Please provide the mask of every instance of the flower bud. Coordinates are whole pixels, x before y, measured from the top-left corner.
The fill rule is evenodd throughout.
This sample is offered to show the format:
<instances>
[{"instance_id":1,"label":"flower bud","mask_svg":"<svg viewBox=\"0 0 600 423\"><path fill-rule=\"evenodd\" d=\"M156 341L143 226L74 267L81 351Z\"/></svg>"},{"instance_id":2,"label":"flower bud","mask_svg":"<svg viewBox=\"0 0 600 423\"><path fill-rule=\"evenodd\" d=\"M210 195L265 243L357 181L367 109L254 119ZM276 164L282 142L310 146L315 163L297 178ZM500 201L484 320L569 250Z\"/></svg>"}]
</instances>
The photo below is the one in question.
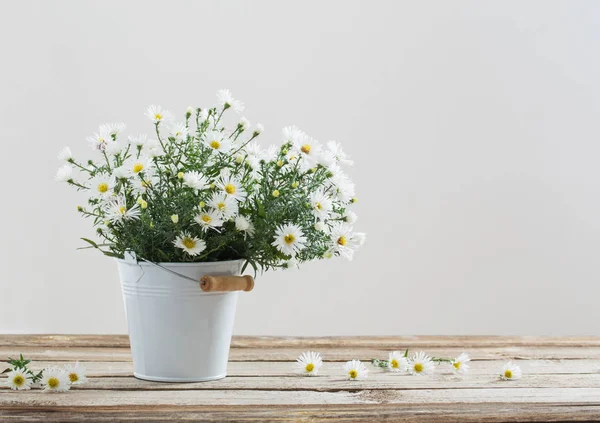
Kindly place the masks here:
<instances>
[{"instance_id":1,"label":"flower bud","mask_svg":"<svg viewBox=\"0 0 600 423\"><path fill-rule=\"evenodd\" d=\"M276 198L279 197L280 194L278 190L274 190L272 193L272 196Z\"/></svg>"},{"instance_id":2,"label":"flower bud","mask_svg":"<svg viewBox=\"0 0 600 423\"><path fill-rule=\"evenodd\" d=\"M174 224L177 224L179 222L179 218L178 214L173 214L172 216L171 214L171 219Z\"/></svg>"}]
</instances>

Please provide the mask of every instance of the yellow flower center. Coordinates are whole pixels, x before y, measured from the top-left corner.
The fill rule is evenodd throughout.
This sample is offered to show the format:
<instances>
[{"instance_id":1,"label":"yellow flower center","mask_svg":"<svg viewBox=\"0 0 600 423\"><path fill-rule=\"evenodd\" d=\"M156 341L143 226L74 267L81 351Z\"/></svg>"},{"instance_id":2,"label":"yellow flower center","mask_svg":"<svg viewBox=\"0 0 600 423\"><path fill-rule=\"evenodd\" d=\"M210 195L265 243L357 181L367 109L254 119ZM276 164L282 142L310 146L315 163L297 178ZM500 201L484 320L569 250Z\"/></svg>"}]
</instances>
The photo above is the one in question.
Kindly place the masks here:
<instances>
[{"instance_id":1,"label":"yellow flower center","mask_svg":"<svg viewBox=\"0 0 600 423\"><path fill-rule=\"evenodd\" d=\"M232 184L229 184L225 185L225 191L229 194L234 194L236 191L236 187Z\"/></svg>"},{"instance_id":2,"label":"yellow flower center","mask_svg":"<svg viewBox=\"0 0 600 423\"><path fill-rule=\"evenodd\" d=\"M216 204L218 205L217 206L219 210L224 210L226 206L225 207L225 203L221 202L220 202Z\"/></svg>"},{"instance_id":3,"label":"yellow flower center","mask_svg":"<svg viewBox=\"0 0 600 423\"><path fill-rule=\"evenodd\" d=\"M342 236L338 238L337 243L342 246L345 246L347 244L347 240L345 236Z\"/></svg>"},{"instance_id":4,"label":"yellow flower center","mask_svg":"<svg viewBox=\"0 0 600 423\"><path fill-rule=\"evenodd\" d=\"M295 240L295 236L292 234L288 234L284 236L284 241L288 244L292 244Z\"/></svg>"},{"instance_id":5,"label":"yellow flower center","mask_svg":"<svg viewBox=\"0 0 600 423\"><path fill-rule=\"evenodd\" d=\"M512 371L510 370L505 370L504 374L505 378L509 379L512 378Z\"/></svg>"},{"instance_id":6,"label":"yellow flower center","mask_svg":"<svg viewBox=\"0 0 600 423\"><path fill-rule=\"evenodd\" d=\"M210 142L210 146L214 149L218 149L217 150L220 148L221 144L219 141L215 140L214 140Z\"/></svg>"},{"instance_id":7,"label":"yellow flower center","mask_svg":"<svg viewBox=\"0 0 600 423\"><path fill-rule=\"evenodd\" d=\"M141 163L135 163L133 167L133 171L134 173L138 173L142 171L144 168L143 164Z\"/></svg>"},{"instance_id":8,"label":"yellow flower center","mask_svg":"<svg viewBox=\"0 0 600 423\"><path fill-rule=\"evenodd\" d=\"M348 372L350 378L355 379L358 375L358 374L357 370L353 369L349 371L349 374Z\"/></svg>"},{"instance_id":9,"label":"yellow flower center","mask_svg":"<svg viewBox=\"0 0 600 423\"><path fill-rule=\"evenodd\" d=\"M187 248L190 249L195 247L196 243L194 240L188 237L185 237L182 241L183 245Z\"/></svg>"},{"instance_id":10,"label":"yellow flower center","mask_svg":"<svg viewBox=\"0 0 600 423\"><path fill-rule=\"evenodd\" d=\"M212 219L209 215L205 214L206 215L202 215L201 219L206 223L210 223Z\"/></svg>"},{"instance_id":11,"label":"yellow flower center","mask_svg":"<svg viewBox=\"0 0 600 423\"><path fill-rule=\"evenodd\" d=\"M309 154L311 150L311 146L307 144L301 146L301 151L306 154Z\"/></svg>"},{"instance_id":12,"label":"yellow flower center","mask_svg":"<svg viewBox=\"0 0 600 423\"><path fill-rule=\"evenodd\" d=\"M24 376L18 375L13 378L13 384L20 387L21 386L24 384L25 380Z\"/></svg>"},{"instance_id":13,"label":"yellow flower center","mask_svg":"<svg viewBox=\"0 0 600 423\"><path fill-rule=\"evenodd\" d=\"M453 364L454 368L458 370L458 368L459 370L461 366L461 362L454 362Z\"/></svg>"},{"instance_id":14,"label":"yellow flower center","mask_svg":"<svg viewBox=\"0 0 600 423\"><path fill-rule=\"evenodd\" d=\"M391 367L394 368L399 368L399 363L396 359L392 359L390 362Z\"/></svg>"},{"instance_id":15,"label":"yellow flower center","mask_svg":"<svg viewBox=\"0 0 600 423\"><path fill-rule=\"evenodd\" d=\"M73 383L77 382L79 379L77 373L70 373L69 376L70 382Z\"/></svg>"},{"instance_id":16,"label":"yellow flower center","mask_svg":"<svg viewBox=\"0 0 600 423\"><path fill-rule=\"evenodd\" d=\"M308 363L310 364L307 364L305 368L306 372L312 372L314 369L314 364L312 363Z\"/></svg>"},{"instance_id":17,"label":"yellow flower center","mask_svg":"<svg viewBox=\"0 0 600 423\"><path fill-rule=\"evenodd\" d=\"M58 379L55 377L50 377L48 380L47 385L51 388L56 388L58 387L60 383Z\"/></svg>"},{"instance_id":18,"label":"yellow flower center","mask_svg":"<svg viewBox=\"0 0 600 423\"><path fill-rule=\"evenodd\" d=\"M163 119L163 115L159 113L156 113L154 116L155 120L158 120L159 121Z\"/></svg>"},{"instance_id":19,"label":"yellow flower center","mask_svg":"<svg viewBox=\"0 0 600 423\"><path fill-rule=\"evenodd\" d=\"M108 188L108 184L103 182L103 183L98 184L97 188L98 192L103 193L107 192L109 187Z\"/></svg>"},{"instance_id":20,"label":"yellow flower center","mask_svg":"<svg viewBox=\"0 0 600 423\"><path fill-rule=\"evenodd\" d=\"M419 363L415 363L417 364L414 364L414 371L418 373L422 372L424 368L423 369L423 364Z\"/></svg>"},{"instance_id":21,"label":"yellow flower center","mask_svg":"<svg viewBox=\"0 0 600 423\"><path fill-rule=\"evenodd\" d=\"M123 215L125 214L127 210L125 206L121 206L118 211Z\"/></svg>"},{"instance_id":22,"label":"yellow flower center","mask_svg":"<svg viewBox=\"0 0 600 423\"><path fill-rule=\"evenodd\" d=\"M321 203L317 202L315 204L315 208L319 210L322 210L323 207L322 207Z\"/></svg>"}]
</instances>

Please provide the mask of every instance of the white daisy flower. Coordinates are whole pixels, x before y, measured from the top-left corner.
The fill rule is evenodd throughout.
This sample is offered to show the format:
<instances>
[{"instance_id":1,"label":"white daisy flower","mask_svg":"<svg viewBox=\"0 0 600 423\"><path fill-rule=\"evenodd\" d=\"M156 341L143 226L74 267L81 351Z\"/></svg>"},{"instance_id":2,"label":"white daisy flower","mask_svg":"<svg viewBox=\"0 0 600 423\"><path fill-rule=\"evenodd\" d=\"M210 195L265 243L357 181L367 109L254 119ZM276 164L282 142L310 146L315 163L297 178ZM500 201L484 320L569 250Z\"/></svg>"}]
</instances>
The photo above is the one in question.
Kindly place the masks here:
<instances>
[{"instance_id":1,"label":"white daisy flower","mask_svg":"<svg viewBox=\"0 0 600 423\"><path fill-rule=\"evenodd\" d=\"M228 195L235 199L239 201L245 201L247 194L240 181L234 177L228 175L224 175L218 180L217 186Z\"/></svg>"},{"instance_id":2,"label":"white daisy flower","mask_svg":"<svg viewBox=\"0 0 600 423\"><path fill-rule=\"evenodd\" d=\"M123 167L125 166L119 166L121 167L114 168L112 173L115 178L120 179L128 178L131 176L130 173L127 168Z\"/></svg>"},{"instance_id":3,"label":"white daisy flower","mask_svg":"<svg viewBox=\"0 0 600 423\"><path fill-rule=\"evenodd\" d=\"M59 182L66 182L72 179L72 174L73 170L72 166L68 165L62 165L57 171L55 176L55 180Z\"/></svg>"},{"instance_id":4,"label":"white daisy flower","mask_svg":"<svg viewBox=\"0 0 600 423\"><path fill-rule=\"evenodd\" d=\"M239 123L238 121L238 126L241 127L242 130L246 130L249 128L250 124L249 120L247 118L243 117L241 117Z\"/></svg>"},{"instance_id":5,"label":"white daisy flower","mask_svg":"<svg viewBox=\"0 0 600 423\"><path fill-rule=\"evenodd\" d=\"M402 352L395 351L390 353L389 352L388 365L388 370L394 372L406 372L408 369L408 361Z\"/></svg>"},{"instance_id":6,"label":"white daisy flower","mask_svg":"<svg viewBox=\"0 0 600 423\"><path fill-rule=\"evenodd\" d=\"M343 367L349 380L360 380L368 378L368 370L366 366L359 360L351 360L346 363Z\"/></svg>"},{"instance_id":7,"label":"white daisy flower","mask_svg":"<svg viewBox=\"0 0 600 423\"><path fill-rule=\"evenodd\" d=\"M238 215L235 219L235 226L238 231L244 232L249 235L252 236L254 235L254 226L250 220L244 216L240 215Z\"/></svg>"},{"instance_id":8,"label":"white daisy flower","mask_svg":"<svg viewBox=\"0 0 600 423\"><path fill-rule=\"evenodd\" d=\"M183 184L187 186L196 190L197 191L206 189L209 186L207 178L203 175L196 171L190 171L183 174Z\"/></svg>"},{"instance_id":9,"label":"white daisy flower","mask_svg":"<svg viewBox=\"0 0 600 423\"><path fill-rule=\"evenodd\" d=\"M154 105L150 105L147 109L146 116L150 118L154 123L158 123L170 120L172 115L169 111L164 109L160 106Z\"/></svg>"},{"instance_id":10,"label":"white daisy flower","mask_svg":"<svg viewBox=\"0 0 600 423\"><path fill-rule=\"evenodd\" d=\"M206 242L199 238L191 236L188 232L183 232L172 242L175 246L185 251L188 255L193 256L198 255L206 249Z\"/></svg>"},{"instance_id":11,"label":"white daisy flower","mask_svg":"<svg viewBox=\"0 0 600 423\"><path fill-rule=\"evenodd\" d=\"M264 132L264 126L262 124L258 123L257 123L254 130L254 134L257 135L262 134L260 133Z\"/></svg>"},{"instance_id":12,"label":"white daisy flower","mask_svg":"<svg viewBox=\"0 0 600 423\"><path fill-rule=\"evenodd\" d=\"M115 138L122 132L126 129L126 124L122 122L118 123L108 123L104 124L99 127L99 132L102 133L106 133L110 135L111 137Z\"/></svg>"},{"instance_id":13,"label":"white daisy flower","mask_svg":"<svg viewBox=\"0 0 600 423\"><path fill-rule=\"evenodd\" d=\"M12 368L14 369L7 374L8 378L3 383L3 385L13 390L28 390L31 388L31 384L33 383L31 375L27 374L24 369L18 368Z\"/></svg>"},{"instance_id":14,"label":"white daisy flower","mask_svg":"<svg viewBox=\"0 0 600 423\"><path fill-rule=\"evenodd\" d=\"M349 159L347 155L343 150L341 144L335 141L328 141L326 145L328 150L338 162L349 166L353 165L353 161Z\"/></svg>"},{"instance_id":15,"label":"white daisy flower","mask_svg":"<svg viewBox=\"0 0 600 423\"><path fill-rule=\"evenodd\" d=\"M205 122L208 119L209 115L209 110L206 108L202 108L199 114L198 121L201 123Z\"/></svg>"},{"instance_id":16,"label":"white daisy flower","mask_svg":"<svg viewBox=\"0 0 600 423\"><path fill-rule=\"evenodd\" d=\"M351 225L355 223L358 217L354 212L347 210L343 216L342 217L344 221L345 222Z\"/></svg>"},{"instance_id":17,"label":"white daisy flower","mask_svg":"<svg viewBox=\"0 0 600 423\"><path fill-rule=\"evenodd\" d=\"M351 238L351 243L359 247L363 245L366 239L366 234L364 233L357 233L353 233L353 234Z\"/></svg>"},{"instance_id":18,"label":"white daisy flower","mask_svg":"<svg viewBox=\"0 0 600 423\"><path fill-rule=\"evenodd\" d=\"M303 160L300 161L300 165L305 170L312 167L316 165L321 154L321 147L318 141L311 137L303 133L302 136L296 138L294 142L294 146L293 153L300 156Z\"/></svg>"},{"instance_id":19,"label":"white daisy flower","mask_svg":"<svg viewBox=\"0 0 600 423\"><path fill-rule=\"evenodd\" d=\"M147 193L150 188L157 185L161 179L159 177L153 176L148 177L144 175L144 177L139 176L136 178L131 180L132 190L137 195L141 195Z\"/></svg>"},{"instance_id":20,"label":"white daisy flower","mask_svg":"<svg viewBox=\"0 0 600 423\"><path fill-rule=\"evenodd\" d=\"M244 110L244 105L241 101L234 99L230 91L226 89L218 91L217 95L219 103L222 107L226 109L230 107L234 110L239 113Z\"/></svg>"},{"instance_id":21,"label":"white daisy flower","mask_svg":"<svg viewBox=\"0 0 600 423\"><path fill-rule=\"evenodd\" d=\"M69 364L65 368L69 380L71 385L79 385L84 384L87 380L87 369L77 361L74 366Z\"/></svg>"},{"instance_id":22,"label":"white daisy flower","mask_svg":"<svg viewBox=\"0 0 600 423\"><path fill-rule=\"evenodd\" d=\"M107 155L111 156L115 156L119 154L123 151L124 147L123 144L120 143L116 141L109 141L105 146L105 151Z\"/></svg>"},{"instance_id":23,"label":"white daisy flower","mask_svg":"<svg viewBox=\"0 0 600 423\"><path fill-rule=\"evenodd\" d=\"M69 147L65 147L58 153L57 157L59 160L66 161L72 159L72 153Z\"/></svg>"},{"instance_id":24,"label":"white daisy flower","mask_svg":"<svg viewBox=\"0 0 600 423\"><path fill-rule=\"evenodd\" d=\"M354 237L351 226L343 222L335 222L331 229L331 239L333 243L332 250L337 253L342 257L348 260L352 260L355 249L358 247L358 243Z\"/></svg>"},{"instance_id":25,"label":"white daisy flower","mask_svg":"<svg viewBox=\"0 0 600 423\"><path fill-rule=\"evenodd\" d=\"M175 123L171 126L170 131L170 135L177 141L182 141L186 140L189 132L189 130L185 123Z\"/></svg>"},{"instance_id":26,"label":"white daisy flower","mask_svg":"<svg viewBox=\"0 0 600 423\"><path fill-rule=\"evenodd\" d=\"M128 139L129 144L135 146L141 146L145 145L148 140L148 138L146 134L139 134L141 135L133 136L129 136Z\"/></svg>"},{"instance_id":27,"label":"white daisy flower","mask_svg":"<svg viewBox=\"0 0 600 423\"><path fill-rule=\"evenodd\" d=\"M503 380L517 380L521 378L522 374L520 367L516 364L510 361L505 363L501 370L500 377Z\"/></svg>"},{"instance_id":28,"label":"white daisy flower","mask_svg":"<svg viewBox=\"0 0 600 423\"><path fill-rule=\"evenodd\" d=\"M141 213L139 208L139 204L135 204L134 206L128 209L123 199L119 198L110 202L105 206L104 211L106 215L108 221L114 223L120 223L124 221L134 220L139 219Z\"/></svg>"},{"instance_id":29,"label":"white daisy flower","mask_svg":"<svg viewBox=\"0 0 600 423\"><path fill-rule=\"evenodd\" d=\"M307 351L309 352L304 352L297 358L296 363L297 370L302 374L308 376L316 376L323 363L322 358L318 352Z\"/></svg>"},{"instance_id":30,"label":"white daisy flower","mask_svg":"<svg viewBox=\"0 0 600 423\"><path fill-rule=\"evenodd\" d=\"M127 160L123 165L123 166L128 172L131 176L139 175L141 173L148 175L152 174L154 164L152 160L148 157L141 156L138 158L132 157Z\"/></svg>"},{"instance_id":31,"label":"white daisy flower","mask_svg":"<svg viewBox=\"0 0 600 423\"><path fill-rule=\"evenodd\" d=\"M288 127L284 127L282 131L284 142L288 142L294 144L296 144L297 140L299 140L304 134L300 129L295 126L286 126Z\"/></svg>"},{"instance_id":32,"label":"white daisy flower","mask_svg":"<svg viewBox=\"0 0 600 423\"><path fill-rule=\"evenodd\" d=\"M331 199L325 194L323 190L320 189L310 194L310 202L312 210L314 216L322 220L326 220L328 218L333 206Z\"/></svg>"},{"instance_id":33,"label":"white daisy flower","mask_svg":"<svg viewBox=\"0 0 600 423\"><path fill-rule=\"evenodd\" d=\"M307 240L299 226L292 224L285 224L277 228L272 245L276 247L280 252L293 257L304 248Z\"/></svg>"},{"instance_id":34,"label":"white daisy flower","mask_svg":"<svg viewBox=\"0 0 600 423\"><path fill-rule=\"evenodd\" d=\"M143 150L144 154L149 158L153 158L162 156L166 155L159 141L154 139L150 139L152 140L148 140L146 144L144 145Z\"/></svg>"},{"instance_id":35,"label":"white daisy flower","mask_svg":"<svg viewBox=\"0 0 600 423\"><path fill-rule=\"evenodd\" d=\"M217 210L221 218L225 220L228 220L238 214L238 202L232 197L223 192L213 193L207 204L214 209Z\"/></svg>"},{"instance_id":36,"label":"white daisy flower","mask_svg":"<svg viewBox=\"0 0 600 423\"><path fill-rule=\"evenodd\" d=\"M324 221L317 221L314 225L314 229L316 229L318 231L325 232L327 229L327 227Z\"/></svg>"},{"instance_id":37,"label":"white daisy flower","mask_svg":"<svg viewBox=\"0 0 600 423\"><path fill-rule=\"evenodd\" d=\"M298 265L300 264L298 260L294 258L290 258L292 259L285 261L284 266L287 269L299 269L300 266Z\"/></svg>"},{"instance_id":38,"label":"white daisy flower","mask_svg":"<svg viewBox=\"0 0 600 423\"><path fill-rule=\"evenodd\" d=\"M111 196L116 183L115 179L112 175L101 173L99 173L89 180L88 185L90 189L90 194L92 198L107 198Z\"/></svg>"},{"instance_id":39,"label":"white daisy flower","mask_svg":"<svg viewBox=\"0 0 600 423\"><path fill-rule=\"evenodd\" d=\"M408 361L408 371L413 375L429 375L433 373L435 369L435 365L431 358L423 352L418 352L413 355Z\"/></svg>"},{"instance_id":40,"label":"white daisy flower","mask_svg":"<svg viewBox=\"0 0 600 423\"><path fill-rule=\"evenodd\" d=\"M217 210L211 209L204 211L200 211L199 214L194 217L195 222L199 224L203 229L216 228L221 227L224 222L221 218L220 214Z\"/></svg>"},{"instance_id":41,"label":"white daisy flower","mask_svg":"<svg viewBox=\"0 0 600 423\"><path fill-rule=\"evenodd\" d=\"M70 385L69 378L67 372L63 369L53 367L44 370L43 375L41 382L42 387L44 392L64 392L70 390Z\"/></svg>"},{"instance_id":42,"label":"white daisy flower","mask_svg":"<svg viewBox=\"0 0 600 423\"><path fill-rule=\"evenodd\" d=\"M106 132L97 132L93 136L87 137L87 140L94 149L102 151L106 150L106 144L113 141L113 140L110 134Z\"/></svg>"},{"instance_id":43,"label":"white daisy flower","mask_svg":"<svg viewBox=\"0 0 600 423\"><path fill-rule=\"evenodd\" d=\"M465 374L469 369L469 364L468 364L471 360L468 354L463 352L458 357L451 361L451 364L453 367L454 372L458 374Z\"/></svg>"},{"instance_id":44,"label":"white daisy flower","mask_svg":"<svg viewBox=\"0 0 600 423\"><path fill-rule=\"evenodd\" d=\"M218 131L210 131L205 134L204 140L204 144L212 150L213 154L222 153L224 154L229 152L232 148L232 144L230 139L225 137L223 133Z\"/></svg>"}]
</instances>

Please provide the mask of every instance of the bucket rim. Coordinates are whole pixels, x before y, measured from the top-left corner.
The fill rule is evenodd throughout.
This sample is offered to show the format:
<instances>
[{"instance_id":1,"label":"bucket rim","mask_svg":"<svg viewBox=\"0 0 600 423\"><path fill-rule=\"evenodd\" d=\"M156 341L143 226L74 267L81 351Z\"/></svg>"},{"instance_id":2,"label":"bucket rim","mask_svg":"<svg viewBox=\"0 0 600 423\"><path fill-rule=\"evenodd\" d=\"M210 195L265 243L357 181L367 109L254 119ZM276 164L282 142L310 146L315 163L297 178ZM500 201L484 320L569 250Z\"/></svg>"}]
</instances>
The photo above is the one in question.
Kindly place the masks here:
<instances>
[{"instance_id":1,"label":"bucket rim","mask_svg":"<svg viewBox=\"0 0 600 423\"><path fill-rule=\"evenodd\" d=\"M155 263L161 266L170 267L200 267L207 266L224 265L240 263L245 261L245 259L236 259L234 260L217 261L207 262L161 262ZM139 261L134 262L123 259L117 258L113 258L119 263L130 265L149 267L155 265L143 261Z\"/></svg>"}]
</instances>

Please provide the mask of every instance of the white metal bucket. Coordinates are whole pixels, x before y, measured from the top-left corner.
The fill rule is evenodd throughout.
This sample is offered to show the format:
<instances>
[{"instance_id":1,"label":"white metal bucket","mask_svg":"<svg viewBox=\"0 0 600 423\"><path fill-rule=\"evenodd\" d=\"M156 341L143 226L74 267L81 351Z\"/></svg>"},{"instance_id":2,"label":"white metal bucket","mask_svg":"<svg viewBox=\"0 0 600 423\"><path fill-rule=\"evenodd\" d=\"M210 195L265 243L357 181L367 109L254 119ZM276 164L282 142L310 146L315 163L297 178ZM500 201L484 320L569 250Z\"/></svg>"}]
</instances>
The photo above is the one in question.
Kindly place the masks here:
<instances>
[{"instance_id":1,"label":"white metal bucket","mask_svg":"<svg viewBox=\"0 0 600 423\"><path fill-rule=\"evenodd\" d=\"M117 260L118 264L128 325L135 377L152 381L173 382L193 382L220 379L226 376L229 351L238 296L238 292L203 292L198 283L174 274L155 265L143 262ZM160 263L160 266L198 281L204 275L240 275L242 260L208 263Z\"/></svg>"}]
</instances>

